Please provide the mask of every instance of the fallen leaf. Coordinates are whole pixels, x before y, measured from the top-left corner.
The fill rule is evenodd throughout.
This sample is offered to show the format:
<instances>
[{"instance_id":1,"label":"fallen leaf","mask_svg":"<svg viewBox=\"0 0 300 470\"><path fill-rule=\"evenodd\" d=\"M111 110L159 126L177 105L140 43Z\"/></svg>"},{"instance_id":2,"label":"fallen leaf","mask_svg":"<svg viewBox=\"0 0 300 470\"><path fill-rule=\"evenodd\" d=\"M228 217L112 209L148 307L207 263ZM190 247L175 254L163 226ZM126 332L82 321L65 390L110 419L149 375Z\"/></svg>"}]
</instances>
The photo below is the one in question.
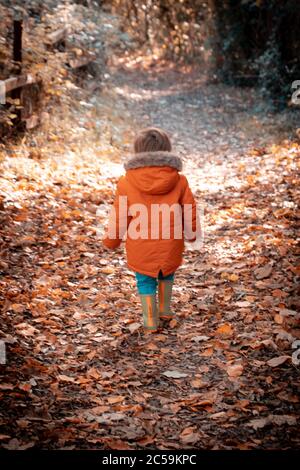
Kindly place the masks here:
<instances>
[{"instance_id":1,"label":"fallen leaf","mask_svg":"<svg viewBox=\"0 0 300 470\"><path fill-rule=\"evenodd\" d=\"M176 319L172 319L169 323L169 327L172 328L174 328L178 326L178 321Z\"/></svg>"},{"instance_id":2,"label":"fallen leaf","mask_svg":"<svg viewBox=\"0 0 300 470\"><path fill-rule=\"evenodd\" d=\"M226 412L222 411L220 412L211 414L209 417L212 419L216 420L222 418L227 417L227 416Z\"/></svg>"},{"instance_id":3,"label":"fallen leaf","mask_svg":"<svg viewBox=\"0 0 300 470\"><path fill-rule=\"evenodd\" d=\"M25 322L17 325L16 326L17 329L19 330L18 333L23 335L24 336L31 336L35 334L38 330L34 327Z\"/></svg>"},{"instance_id":4,"label":"fallen leaf","mask_svg":"<svg viewBox=\"0 0 300 470\"><path fill-rule=\"evenodd\" d=\"M166 377L178 379L183 378L188 376L188 374L180 372L180 371L173 370L170 370L163 372L162 375L166 376Z\"/></svg>"},{"instance_id":5,"label":"fallen leaf","mask_svg":"<svg viewBox=\"0 0 300 470\"><path fill-rule=\"evenodd\" d=\"M272 272L272 268L273 269L271 264L270 264L265 265L265 266L257 268L254 272L256 279L260 280L266 278L268 278Z\"/></svg>"},{"instance_id":6,"label":"fallen leaf","mask_svg":"<svg viewBox=\"0 0 300 470\"><path fill-rule=\"evenodd\" d=\"M0 385L0 390L12 390L16 387L12 384L8 383L3 383L1 384Z\"/></svg>"},{"instance_id":7,"label":"fallen leaf","mask_svg":"<svg viewBox=\"0 0 300 470\"><path fill-rule=\"evenodd\" d=\"M23 384L19 384L19 389L25 392L30 392L31 390L31 384L29 383L21 383Z\"/></svg>"},{"instance_id":8,"label":"fallen leaf","mask_svg":"<svg viewBox=\"0 0 300 470\"><path fill-rule=\"evenodd\" d=\"M128 327L129 331L133 334L134 333L141 328L141 324L139 323L132 323L131 324L130 323Z\"/></svg>"},{"instance_id":9,"label":"fallen leaf","mask_svg":"<svg viewBox=\"0 0 300 470\"><path fill-rule=\"evenodd\" d=\"M233 334L233 330L230 324L224 324L220 326L219 326L217 330L216 331L216 335L229 336L231 336Z\"/></svg>"},{"instance_id":10,"label":"fallen leaf","mask_svg":"<svg viewBox=\"0 0 300 470\"><path fill-rule=\"evenodd\" d=\"M115 268L108 266L103 268L102 267L101 272L108 275L116 273L115 272Z\"/></svg>"},{"instance_id":11,"label":"fallen leaf","mask_svg":"<svg viewBox=\"0 0 300 470\"><path fill-rule=\"evenodd\" d=\"M268 425L270 424L274 424L278 426L286 425L290 425L292 426L297 424L297 420L294 416L286 415L269 415L269 416L252 420L248 423L247 422L247 426L251 427L256 430L259 429L263 428Z\"/></svg>"},{"instance_id":12,"label":"fallen leaf","mask_svg":"<svg viewBox=\"0 0 300 470\"><path fill-rule=\"evenodd\" d=\"M252 303L248 301L238 301L234 303L234 305L240 308L244 308L251 307L252 305Z\"/></svg>"},{"instance_id":13,"label":"fallen leaf","mask_svg":"<svg viewBox=\"0 0 300 470\"><path fill-rule=\"evenodd\" d=\"M35 442L26 442L28 443L23 442L23 443L18 440L19 439L13 438L6 444L2 444L2 447L8 450L25 450L31 448L35 446Z\"/></svg>"},{"instance_id":14,"label":"fallen leaf","mask_svg":"<svg viewBox=\"0 0 300 470\"><path fill-rule=\"evenodd\" d=\"M277 324L283 324L284 320L283 316L282 316L279 314L275 314L274 319Z\"/></svg>"},{"instance_id":15,"label":"fallen leaf","mask_svg":"<svg viewBox=\"0 0 300 470\"><path fill-rule=\"evenodd\" d=\"M188 427L181 432L180 437L180 441L181 441L183 445L194 444L199 441L200 437L200 434L197 432L195 427Z\"/></svg>"},{"instance_id":16,"label":"fallen leaf","mask_svg":"<svg viewBox=\"0 0 300 470\"><path fill-rule=\"evenodd\" d=\"M105 413L101 416L97 417L95 417L95 421L96 421L100 424L109 424L110 422L121 421L125 419L126 417L126 415L122 413Z\"/></svg>"},{"instance_id":17,"label":"fallen leaf","mask_svg":"<svg viewBox=\"0 0 300 470\"><path fill-rule=\"evenodd\" d=\"M124 401L125 397L123 396L111 396L107 398L108 403L113 404L119 403L123 401Z\"/></svg>"},{"instance_id":18,"label":"fallen leaf","mask_svg":"<svg viewBox=\"0 0 300 470\"><path fill-rule=\"evenodd\" d=\"M267 417L263 418L260 418L251 420L250 422L246 424L247 426L251 427L255 430L263 428L268 424L269 424L269 418Z\"/></svg>"},{"instance_id":19,"label":"fallen leaf","mask_svg":"<svg viewBox=\"0 0 300 470\"><path fill-rule=\"evenodd\" d=\"M284 298L288 296L288 293L282 290L278 289L274 289L272 292L272 295L277 298Z\"/></svg>"},{"instance_id":20,"label":"fallen leaf","mask_svg":"<svg viewBox=\"0 0 300 470\"><path fill-rule=\"evenodd\" d=\"M154 436L147 436L143 438L138 440L139 444L145 446L149 444L152 444L153 443L155 439Z\"/></svg>"},{"instance_id":21,"label":"fallen leaf","mask_svg":"<svg viewBox=\"0 0 300 470\"><path fill-rule=\"evenodd\" d=\"M210 339L208 336L206 336L202 335L204 336L199 335L201 336L196 336L190 339L193 341L197 343L199 342L206 341Z\"/></svg>"},{"instance_id":22,"label":"fallen leaf","mask_svg":"<svg viewBox=\"0 0 300 470\"><path fill-rule=\"evenodd\" d=\"M242 375L243 371L243 365L241 364L235 364L228 366L226 369L226 371L229 377L237 377L241 375Z\"/></svg>"},{"instance_id":23,"label":"fallen leaf","mask_svg":"<svg viewBox=\"0 0 300 470\"><path fill-rule=\"evenodd\" d=\"M196 379L191 381L191 384L193 388L201 388L205 386L207 384L205 383L200 379Z\"/></svg>"},{"instance_id":24,"label":"fallen leaf","mask_svg":"<svg viewBox=\"0 0 300 470\"><path fill-rule=\"evenodd\" d=\"M206 348L200 355L203 357L210 357L212 356L214 351L213 348L209 347L210 348Z\"/></svg>"},{"instance_id":25,"label":"fallen leaf","mask_svg":"<svg viewBox=\"0 0 300 470\"><path fill-rule=\"evenodd\" d=\"M65 382L69 382L73 383L77 380L73 377L72 377L65 375L58 375L58 379L61 381Z\"/></svg>"},{"instance_id":26,"label":"fallen leaf","mask_svg":"<svg viewBox=\"0 0 300 470\"><path fill-rule=\"evenodd\" d=\"M284 356L279 356L271 359L268 361L267 362L268 365L272 367L276 367L281 365L287 361L291 359L291 357L286 355L282 355Z\"/></svg>"},{"instance_id":27,"label":"fallen leaf","mask_svg":"<svg viewBox=\"0 0 300 470\"><path fill-rule=\"evenodd\" d=\"M105 438L107 439L103 439L103 441L110 449L115 450L132 450L132 448L127 442L117 439Z\"/></svg>"}]
</instances>

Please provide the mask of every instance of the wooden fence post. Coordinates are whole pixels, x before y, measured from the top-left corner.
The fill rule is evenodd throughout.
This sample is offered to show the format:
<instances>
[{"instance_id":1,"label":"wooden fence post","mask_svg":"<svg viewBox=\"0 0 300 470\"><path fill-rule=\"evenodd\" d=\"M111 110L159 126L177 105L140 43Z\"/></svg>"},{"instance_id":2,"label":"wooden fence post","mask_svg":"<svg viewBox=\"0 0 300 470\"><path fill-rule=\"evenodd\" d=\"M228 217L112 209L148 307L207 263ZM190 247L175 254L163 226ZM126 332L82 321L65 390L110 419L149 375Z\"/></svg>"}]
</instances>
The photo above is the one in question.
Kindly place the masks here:
<instances>
[{"instance_id":1,"label":"wooden fence post","mask_svg":"<svg viewBox=\"0 0 300 470\"><path fill-rule=\"evenodd\" d=\"M23 24L23 16L20 11L16 11L13 22L13 59L16 70L16 75L20 75L22 71L22 46ZM21 86L12 91L12 98L20 100L19 105L21 102ZM17 124L19 124L21 120L21 109L16 109L17 119Z\"/></svg>"},{"instance_id":2,"label":"wooden fence post","mask_svg":"<svg viewBox=\"0 0 300 470\"><path fill-rule=\"evenodd\" d=\"M17 73L19 74L21 73L22 65L22 42L23 24L23 20L22 16L20 12L16 12L13 23L13 60L16 64L18 67Z\"/></svg>"}]
</instances>

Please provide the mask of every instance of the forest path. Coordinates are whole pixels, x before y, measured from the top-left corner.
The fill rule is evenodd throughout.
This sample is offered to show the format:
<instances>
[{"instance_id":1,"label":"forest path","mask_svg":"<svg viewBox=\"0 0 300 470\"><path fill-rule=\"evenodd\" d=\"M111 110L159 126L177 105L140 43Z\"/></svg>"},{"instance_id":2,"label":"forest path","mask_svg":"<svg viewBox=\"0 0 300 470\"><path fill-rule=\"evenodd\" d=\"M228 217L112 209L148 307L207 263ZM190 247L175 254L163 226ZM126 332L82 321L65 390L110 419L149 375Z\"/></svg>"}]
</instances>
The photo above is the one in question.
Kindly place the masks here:
<instances>
[{"instance_id":1,"label":"forest path","mask_svg":"<svg viewBox=\"0 0 300 470\"><path fill-rule=\"evenodd\" d=\"M71 160L73 174L63 177L65 159L54 161L62 174L59 180L47 177L37 185L33 177L21 178L18 189L27 193L27 206L15 205L5 215L5 229L0 229L3 240L11 240L6 263L11 268L2 279L1 288L6 291L3 313L5 331L9 350L2 390L6 392L2 414L6 422L3 433L12 439L6 445L11 448L105 448L118 449L153 448L168 449L185 448L226 449L279 448L296 447L296 368L291 359L293 337L283 330L284 316L296 308L295 279L297 272L294 255L295 213L293 174L298 147L290 143L268 146L278 138L274 118L255 113L256 100L253 92L205 83L201 76L174 70L140 70L125 67L111 67L111 88L115 96L114 111L125 116L123 126L131 143L134 130L149 125L160 125L170 133L175 149L184 159L184 171L199 202L205 209L205 241L201 251L188 251L176 277L173 305L177 318L157 335L145 336L140 328L141 316L133 274L126 268L123 251L104 253L97 237L97 203L111 200L126 154L96 163L93 154L81 162ZM88 148L88 141L82 140L81 145Z\"/></svg>"}]
</instances>

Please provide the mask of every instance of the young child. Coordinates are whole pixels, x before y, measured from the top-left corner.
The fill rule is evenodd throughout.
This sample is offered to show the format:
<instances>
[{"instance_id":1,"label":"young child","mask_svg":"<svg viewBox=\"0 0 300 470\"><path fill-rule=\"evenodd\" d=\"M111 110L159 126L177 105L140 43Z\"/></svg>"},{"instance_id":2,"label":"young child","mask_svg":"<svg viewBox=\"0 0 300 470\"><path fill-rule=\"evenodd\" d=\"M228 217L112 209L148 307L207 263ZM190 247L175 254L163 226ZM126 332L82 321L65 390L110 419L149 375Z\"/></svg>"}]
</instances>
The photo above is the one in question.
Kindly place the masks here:
<instances>
[{"instance_id":1,"label":"young child","mask_svg":"<svg viewBox=\"0 0 300 470\"><path fill-rule=\"evenodd\" d=\"M148 128L139 132L134 143L134 154L125 165L126 175L119 180L113 210L111 214L106 234L103 240L104 245L108 248L117 248L126 233L126 246L128 267L135 272L138 291L141 301L145 329L149 331L157 331L160 319L173 319L173 314L170 307L175 270L181 265L184 246L184 238L195 241L198 224L196 204L185 176L179 173L182 169L182 160L173 153L170 140L166 132L158 128ZM156 301L156 294L158 286L158 307Z\"/></svg>"}]
</instances>

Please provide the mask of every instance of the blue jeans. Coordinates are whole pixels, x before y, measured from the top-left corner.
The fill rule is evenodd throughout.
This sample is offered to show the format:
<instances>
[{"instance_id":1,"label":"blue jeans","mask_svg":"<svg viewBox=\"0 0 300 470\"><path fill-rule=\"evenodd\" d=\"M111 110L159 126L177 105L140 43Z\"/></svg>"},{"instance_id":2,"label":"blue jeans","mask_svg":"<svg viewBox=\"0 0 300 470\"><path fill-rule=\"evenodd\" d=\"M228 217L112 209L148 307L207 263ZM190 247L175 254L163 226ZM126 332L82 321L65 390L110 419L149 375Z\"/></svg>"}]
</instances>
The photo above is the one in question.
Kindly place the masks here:
<instances>
[{"instance_id":1,"label":"blue jeans","mask_svg":"<svg viewBox=\"0 0 300 470\"><path fill-rule=\"evenodd\" d=\"M136 272L135 273L137 284L138 293L142 295L152 295L156 293L157 285L158 284L157 280L174 280L174 276L175 272L167 276L163 276L161 271L160 270L158 277L152 277Z\"/></svg>"}]
</instances>

